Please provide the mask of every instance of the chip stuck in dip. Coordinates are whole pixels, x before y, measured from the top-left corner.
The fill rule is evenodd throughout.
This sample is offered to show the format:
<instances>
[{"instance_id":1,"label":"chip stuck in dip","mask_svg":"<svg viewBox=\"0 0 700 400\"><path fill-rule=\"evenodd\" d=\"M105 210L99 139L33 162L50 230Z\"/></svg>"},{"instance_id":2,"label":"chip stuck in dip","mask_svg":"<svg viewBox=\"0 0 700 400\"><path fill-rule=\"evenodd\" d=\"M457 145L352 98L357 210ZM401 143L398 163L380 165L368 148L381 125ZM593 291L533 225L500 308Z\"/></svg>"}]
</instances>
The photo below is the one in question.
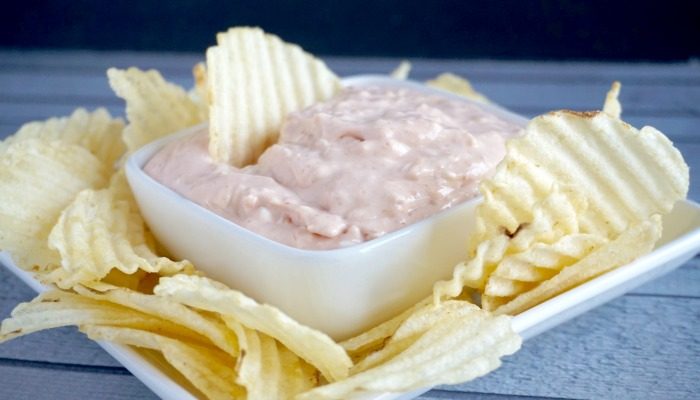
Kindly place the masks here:
<instances>
[{"instance_id":1,"label":"chip stuck in dip","mask_svg":"<svg viewBox=\"0 0 700 400\"><path fill-rule=\"evenodd\" d=\"M302 249L329 249L348 246L376 238L477 196L479 182L491 172L505 154L505 141L520 132L521 126L493 115L479 105L404 88L369 86L347 88L333 98L288 115L280 131L279 141L264 152L255 164L240 168L216 162L209 156L207 130L168 145L148 162L144 170L155 179L193 201L242 226L273 240Z\"/></svg>"}]
</instances>

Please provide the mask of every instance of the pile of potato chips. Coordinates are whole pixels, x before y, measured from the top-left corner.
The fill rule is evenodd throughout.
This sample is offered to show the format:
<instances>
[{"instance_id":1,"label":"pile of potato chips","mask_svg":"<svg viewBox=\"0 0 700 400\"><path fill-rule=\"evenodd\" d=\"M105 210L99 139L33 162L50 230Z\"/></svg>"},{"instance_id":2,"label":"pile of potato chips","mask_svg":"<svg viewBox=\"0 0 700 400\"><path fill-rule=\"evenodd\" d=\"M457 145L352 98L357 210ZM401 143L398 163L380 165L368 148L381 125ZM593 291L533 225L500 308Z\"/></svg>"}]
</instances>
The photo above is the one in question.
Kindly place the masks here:
<instances>
[{"instance_id":1,"label":"pile of potato chips","mask_svg":"<svg viewBox=\"0 0 700 400\"><path fill-rule=\"evenodd\" d=\"M469 244L471 258L455 268L453 280L436 284L434 295L396 317L352 339L337 343L323 333L302 325L272 306L263 304L204 276L187 260L172 260L162 252L142 219L120 167L124 157L150 141L209 119L210 151L215 160L239 166L249 164L275 140L284 115L330 97L340 89L339 79L320 61L297 47L255 28L234 28L218 35L218 45L208 50L206 64L194 66L195 88L189 92L164 80L158 71L108 70L111 87L126 103L127 125L100 109L91 113L78 109L71 116L27 124L0 145L0 248L10 252L14 261L52 289L17 307L0 327L0 341L52 327L75 325L92 339L111 341L157 351L203 397L214 399L343 399L360 392L396 392L475 379L499 367L501 357L516 352L522 342L510 325L511 316L650 250L660 235L660 216L687 194L689 168L667 138L652 128L634 129L620 120L619 85L612 88L603 113L555 112L533 119L523 136L508 142L508 152L493 178L481 185L484 201L477 211L478 230ZM445 73L427 84L486 102L464 79ZM393 76L406 79L411 65L402 63ZM481 308L467 300L474 291L481 295Z\"/></svg>"}]
</instances>

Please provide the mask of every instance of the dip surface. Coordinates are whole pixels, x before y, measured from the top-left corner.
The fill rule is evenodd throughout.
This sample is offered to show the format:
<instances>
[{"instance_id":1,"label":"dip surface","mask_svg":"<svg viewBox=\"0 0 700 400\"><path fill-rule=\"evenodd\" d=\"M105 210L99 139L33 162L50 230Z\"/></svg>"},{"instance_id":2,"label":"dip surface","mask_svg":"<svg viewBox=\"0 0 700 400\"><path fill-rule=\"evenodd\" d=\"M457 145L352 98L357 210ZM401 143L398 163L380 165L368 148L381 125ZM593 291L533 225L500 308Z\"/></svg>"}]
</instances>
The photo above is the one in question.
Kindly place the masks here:
<instances>
[{"instance_id":1,"label":"dip surface","mask_svg":"<svg viewBox=\"0 0 700 400\"><path fill-rule=\"evenodd\" d=\"M333 249L367 241L411 224L478 195L478 183L490 173L505 155L505 140L521 131L520 126L491 114L472 104L412 90L383 87L357 87L346 89L332 99L288 115L281 129L279 141L264 152L256 164L241 168L216 163L209 157L207 128L185 139L170 144L155 155L144 168L150 176L187 198L231 221L268 238L294 247L306 249Z\"/></svg>"}]
</instances>

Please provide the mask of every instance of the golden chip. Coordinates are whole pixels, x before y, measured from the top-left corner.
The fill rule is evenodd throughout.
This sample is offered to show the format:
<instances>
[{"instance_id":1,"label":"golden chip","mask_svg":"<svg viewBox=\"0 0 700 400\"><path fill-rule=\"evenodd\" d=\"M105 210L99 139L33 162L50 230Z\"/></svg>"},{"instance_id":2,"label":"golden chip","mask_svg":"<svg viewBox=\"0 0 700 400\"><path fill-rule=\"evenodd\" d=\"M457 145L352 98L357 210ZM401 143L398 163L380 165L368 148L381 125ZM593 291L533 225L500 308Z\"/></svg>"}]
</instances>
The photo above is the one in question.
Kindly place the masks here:
<instances>
[{"instance_id":1,"label":"golden chip","mask_svg":"<svg viewBox=\"0 0 700 400\"><path fill-rule=\"evenodd\" d=\"M235 336L220 319L201 314L179 303L170 301L158 296L140 293L106 284L99 283L90 288L79 286L73 288L77 293L85 297L108 302L130 308L145 314L148 314L179 325L196 332L208 339L214 346L236 358L239 354L238 342Z\"/></svg>"},{"instance_id":2,"label":"golden chip","mask_svg":"<svg viewBox=\"0 0 700 400\"><path fill-rule=\"evenodd\" d=\"M191 89L190 95L196 103L200 104L200 107L204 110L208 119L209 96L208 92L207 73L206 66L202 61L193 67L193 76L195 85L192 91Z\"/></svg>"},{"instance_id":3,"label":"golden chip","mask_svg":"<svg viewBox=\"0 0 700 400\"><path fill-rule=\"evenodd\" d=\"M494 312L498 314L504 314L515 315L584 282L613 269L631 262L638 257L651 251L655 243L661 236L662 230L661 219L659 215L654 215L649 220L641 222L620 234L617 238L608 244L603 246L574 264L565 268L558 274L529 291L496 308Z\"/></svg>"},{"instance_id":4,"label":"golden chip","mask_svg":"<svg viewBox=\"0 0 700 400\"><path fill-rule=\"evenodd\" d=\"M150 331L128 328L86 325L81 328L92 340L105 340L160 351L168 363L181 373L194 387L210 399L247 399L245 390L235 383L236 372L235 367L235 359L216 349L170 338Z\"/></svg>"},{"instance_id":5,"label":"golden chip","mask_svg":"<svg viewBox=\"0 0 700 400\"><path fill-rule=\"evenodd\" d=\"M110 68L107 72L110 84L115 93L126 102L126 115L129 123L124 131L123 139L129 150L133 151L152 141L169 134L200 123L206 120L205 108L191 99L183 88L164 80L160 73L154 70L142 71L136 68L131 68L124 70Z\"/></svg>"},{"instance_id":6,"label":"golden chip","mask_svg":"<svg viewBox=\"0 0 700 400\"><path fill-rule=\"evenodd\" d=\"M47 241L49 234L63 208L71 202L77 193L86 188L100 187L105 184L108 173L104 165L89 151L81 146L57 140L48 141L36 138L28 138L11 143L0 156L0 249L10 252L15 263L23 268L30 268L36 265L58 264L59 260L56 252L48 248Z\"/></svg>"},{"instance_id":7,"label":"golden chip","mask_svg":"<svg viewBox=\"0 0 700 400\"><path fill-rule=\"evenodd\" d=\"M36 121L25 124L16 133L0 143L0 155L6 152L10 144L29 139L38 139L44 142L59 140L68 144L80 145L92 153L96 158L104 163L108 168L112 167L125 151L125 147L121 137L124 126L122 119L113 119L107 110L100 108L91 113L79 107L69 117L53 118L43 121Z\"/></svg>"},{"instance_id":8,"label":"golden chip","mask_svg":"<svg viewBox=\"0 0 700 400\"><path fill-rule=\"evenodd\" d=\"M391 78L402 80L406 80L410 73L412 66L410 62L403 60L390 74Z\"/></svg>"},{"instance_id":9,"label":"golden chip","mask_svg":"<svg viewBox=\"0 0 700 400\"><path fill-rule=\"evenodd\" d=\"M207 60L210 109L210 153L214 159L240 167L253 163L268 146L276 142L283 119L287 114L333 96L340 88L340 82L322 61L305 52L298 46L284 42L276 36L264 33L260 28L238 27L217 35L218 45L207 50Z\"/></svg>"},{"instance_id":10,"label":"golden chip","mask_svg":"<svg viewBox=\"0 0 700 400\"><path fill-rule=\"evenodd\" d=\"M248 328L257 330L276 339L307 362L317 368L328 380L335 381L347 376L352 363L345 350L325 334L300 324L276 308L269 305L259 304L241 293L212 280L197 276L178 275L171 277L161 278L159 285L153 290L157 294L189 306L221 314L224 318L229 317Z\"/></svg>"},{"instance_id":11,"label":"golden chip","mask_svg":"<svg viewBox=\"0 0 700 400\"><path fill-rule=\"evenodd\" d=\"M480 103L491 103L489 99L474 89L468 80L452 73L444 73L431 80L426 81L426 85L459 95Z\"/></svg>"},{"instance_id":12,"label":"golden chip","mask_svg":"<svg viewBox=\"0 0 700 400\"><path fill-rule=\"evenodd\" d=\"M604 104L603 111L615 118L621 118L622 108L621 104L618 99L621 87L620 82L615 81L612 85L611 89L607 94Z\"/></svg>"},{"instance_id":13,"label":"golden chip","mask_svg":"<svg viewBox=\"0 0 700 400\"><path fill-rule=\"evenodd\" d=\"M158 332L200 343L208 343L199 333L182 326L135 310L105 301L96 300L75 294L61 291L51 291L42 294L30 302L20 304L11 312L11 317L4 320L0 328L0 343L17 337L42 330L65 326L78 325L102 325L121 326Z\"/></svg>"},{"instance_id":14,"label":"golden chip","mask_svg":"<svg viewBox=\"0 0 700 400\"><path fill-rule=\"evenodd\" d=\"M249 399L294 399L296 395L312 388L316 385L315 369L268 335L247 328L231 318L225 318L228 325L237 335L241 350L237 370L237 382L246 389Z\"/></svg>"},{"instance_id":15,"label":"golden chip","mask_svg":"<svg viewBox=\"0 0 700 400\"><path fill-rule=\"evenodd\" d=\"M347 399L350 395L366 392L401 392L442 384L450 384L472 380L489 372L498 367L502 356L512 354L520 347L521 339L513 332L508 318L491 316L471 303L453 300L442 303L438 306L429 305L405 320L383 349L371 355L353 369L353 375L343 380L313 389L297 397L300 400L323 399Z\"/></svg>"},{"instance_id":16,"label":"golden chip","mask_svg":"<svg viewBox=\"0 0 700 400\"><path fill-rule=\"evenodd\" d=\"M152 273L159 272L166 275L193 268L188 261L175 262L165 257L160 257L154 252L152 240L129 190L123 173L118 173L113 179L109 188L98 190L86 190L78 194L74 201L62 212L49 237L49 247L61 255L61 268L51 271L45 278L63 288L70 288L77 284L93 282L104 279L114 268L126 274L133 274L138 270Z\"/></svg>"},{"instance_id":17,"label":"golden chip","mask_svg":"<svg viewBox=\"0 0 700 400\"><path fill-rule=\"evenodd\" d=\"M362 357L366 352L376 350L377 347L384 344L385 340L393 335L396 330L403 322L417 311L430 304L431 298L426 298L398 315L354 337L341 342L340 345L354 358Z\"/></svg>"},{"instance_id":18,"label":"golden chip","mask_svg":"<svg viewBox=\"0 0 700 400\"><path fill-rule=\"evenodd\" d=\"M620 84L614 84L606 102L607 112L577 113L569 111L559 111L535 118L528 126L525 135L508 141L506 156L491 179L482 183L481 190L485 200L477 209L477 232L470 240L470 260L456 267L451 281L436 283L434 293L434 300L459 296L465 286L482 292L482 308L504 312L519 312L602 272L590 265L589 259L596 260L596 255L615 245L611 243L656 214L669 212L675 203L686 196L688 188L688 168L679 152L664 135L649 126L639 131L619 120L619 107L614 107ZM638 256L649 250L654 243L643 242L635 248ZM572 270L586 267L591 271L567 278ZM612 256L603 272L621 264ZM625 260L629 261L636 258L627 253Z\"/></svg>"}]
</instances>

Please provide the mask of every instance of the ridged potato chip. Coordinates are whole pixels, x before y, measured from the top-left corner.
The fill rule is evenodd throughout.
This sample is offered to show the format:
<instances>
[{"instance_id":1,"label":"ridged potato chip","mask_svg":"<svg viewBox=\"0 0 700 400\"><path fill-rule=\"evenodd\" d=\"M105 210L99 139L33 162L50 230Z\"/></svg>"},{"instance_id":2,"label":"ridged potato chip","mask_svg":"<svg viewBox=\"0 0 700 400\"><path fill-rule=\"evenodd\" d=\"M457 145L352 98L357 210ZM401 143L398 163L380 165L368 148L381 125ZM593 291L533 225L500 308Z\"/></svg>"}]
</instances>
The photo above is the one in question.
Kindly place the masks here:
<instances>
[{"instance_id":1,"label":"ridged potato chip","mask_svg":"<svg viewBox=\"0 0 700 400\"><path fill-rule=\"evenodd\" d=\"M316 388L297 397L300 400L325 399L344 399L361 392L402 392L424 387L469 381L485 374L498 367L502 356L509 355L520 349L521 339L511 329L510 318L494 317L468 302L451 300L437 306L429 305L423 308L404 321L384 347L353 368L353 374L346 379Z\"/></svg>"},{"instance_id":2,"label":"ridged potato chip","mask_svg":"<svg viewBox=\"0 0 700 400\"><path fill-rule=\"evenodd\" d=\"M208 119L209 98L206 63L200 62L193 67L193 76L195 84L193 89L190 93L190 97L192 97L196 103L201 104L201 106L205 111Z\"/></svg>"},{"instance_id":3,"label":"ridged potato chip","mask_svg":"<svg viewBox=\"0 0 700 400\"><path fill-rule=\"evenodd\" d=\"M43 293L30 302L20 304L11 312L11 317L3 320L0 329L0 343L24 335L42 330L65 326L79 325L101 325L120 326L141 329L195 342L203 344L207 343L206 339L198 333L182 326L114 303L92 299L72 293L55 290Z\"/></svg>"},{"instance_id":4,"label":"ridged potato chip","mask_svg":"<svg viewBox=\"0 0 700 400\"><path fill-rule=\"evenodd\" d=\"M604 104L603 111L615 118L621 118L622 108L621 104L618 100L621 87L620 82L615 81L610 90L607 94Z\"/></svg>"},{"instance_id":5,"label":"ridged potato chip","mask_svg":"<svg viewBox=\"0 0 700 400\"><path fill-rule=\"evenodd\" d=\"M225 317L227 324L237 335L241 351L237 367L237 382L246 389L248 398L261 400L294 399L297 394L307 391L317 384L316 370L274 339L267 335L245 327L230 317Z\"/></svg>"},{"instance_id":6,"label":"ridged potato chip","mask_svg":"<svg viewBox=\"0 0 700 400\"><path fill-rule=\"evenodd\" d=\"M198 333L206 338L216 347L233 357L237 357L240 353L237 338L219 318L205 315L197 312L179 303L170 301L158 296L146 294L102 283L99 283L90 288L81 286L77 286L73 289L82 296L119 305L133 309L145 314L151 315L182 326Z\"/></svg>"},{"instance_id":7,"label":"ridged potato chip","mask_svg":"<svg viewBox=\"0 0 700 400\"><path fill-rule=\"evenodd\" d=\"M124 131L123 138L130 153L150 142L166 135L200 123L206 120L206 107L192 100L184 89L177 85L165 81L159 72L155 70L143 71L133 67L126 70L111 68L107 71L110 85L116 94L126 102L126 115L129 123Z\"/></svg>"},{"instance_id":8,"label":"ridged potato chip","mask_svg":"<svg viewBox=\"0 0 700 400\"><path fill-rule=\"evenodd\" d=\"M614 237L632 225L647 219L653 214L669 212L676 201L686 196L689 182L688 168L681 155L668 138L654 128L646 127L638 130L620 120L602 112L579 113L570 111L557 111L533 119L528 126L526 134L509 141L507 158L497 168L496 175L482 185L482 190L493 200L479 210L480 215L490 214L496 217L489 225L491 231L503 229L513 233L521 223L531 219L534 202L550 189L555 181L570 183L586 198L589 205L580 217L581 232Z\"/></svg>"},{"instance_id":9,"label":"ridged potato chip","mask_svg":"<svg viewBox=\"0 0 700 400\"><path fill-rule=\"evenodd\" d=\"M25 124L13 135L4 140L0 145L0 155L4 154L11 144L28 139L38 139L44 142L58 140L68 144L80 145L89 151L110 169L124 152L125 148L121 135L125 125L120 118L112 118L107 110L99 108L93 112L89 112L79 107L68 117L53 118L43 121L36 121Z\"/></svg>"},{"instance_id":10,"label":"ridged potato chip","mask_svg":"<svg viewBox=\"0 0 700 400\"><path fill-rule=\"evenodd\" d=\"M482 103L492 103L487 97L475 90L468 80L452 73L444 73L431 80L425 81L426 85L462 96L474 101Z\"/></svg>"},{"instance_id":11,"label":"ridged potato chip","mask_svg":"<svg viewBox=\"0 0 700 400\"><path fill-rule=\"evenodd\" d=\"M410 73L412 66L410 62L403 60L390 74L391 78L402 80L406 80Z\"/></svg>"},{"instance_id":12,"label":"ridged potato chip","mask_svg":"<svg viewBox=\"0 0 700 400\"><path fill-rule=\"evenodd\" d=\"M235 383L236 373L235 366L237 361L225 353L216 349L170 338L150 331L121 327L99 326L86 325L80 329L94 340L104 340L155 350L162 353L166 361L182 374L192 385L209 399L244 399L251 398L246 395L245 389Z\"/></svg>"},{"instance_id":13,"label":"ridged potato chip","mask_svg":"<svg viewBox=\"0 0 700 400\"><path fill-rule=\"evenodd\" d=\"M276 142L283 119L287 114L333 96L340 88L340 81L326 66L322 61L303 51L299 46L283 42L278 36L265 33L260 28L237 27L217 35L217 45L208 49L206 57L207 61L210 110L210 153L215 160L240 167L253 163L268 146Z\"/></svg>"},{"instance_id":14,"label":"ridged potato chip","mask_svg":"<svg viewBox=\"0 0 700 400\"><path fill-rule=\"evenodd\" d=\"M651 251L655 243L661 236L662 230L661 219L659 215L653 215L649 220L643 221L623 232L613 241L599 248L573 265L567 266L558 274L534 288L495 308L494 314L502 314L515 315L584 282L613 269L631 262L638 257Z\"/></svg>"},{"instance_id":15,"label":"ridged potato chip","mask_svg":"<svg viewBox=\"0 0 700 400\"><path fill-rule=\"evenodd\" d=\"M85 190L78 194L74 201L63 210L49 237L49 247L59 253L61 257L60 268L52 271L44 277L62 288L69 288L79 284L99 281L115 269L127 274L133 274L138 270L153 273L157 272L167 275L194 268L188 261L173 261L165 257L158 256L153 249L153 242L129 190L123 173L118 173L112 180L109 188L98 190Z\"/></svg>"},{"instance_id":16,"label":"ridged potato chip","mask_svg":"<svg viewBox=\"0 0 700 400\"><path fill-rule=\"evenodd\" d=\"M101 187L106 183L108 174L106 166L84 147L57 140L44 140L37 138L24 138L13 143L6 147L0 156L0 249L11 252L15 264L27 269L37 265L58 264L58 253L48 248L47 239L62 210L71 202L78 192L87 188Z\"/></svg>"},{"instance_id":17,"label":"ridged potato chip","mask_svg":"<svg viewBox=\"0 0 700 400\"><path fill-rule=\"evenodd\" d=\"M352 364L351 360L343 348L325 334L300 324L276 308L269 305L259 304L243 294L215 281L203 277L183 275L162 278L154 290L156 294L192 307L221 314L224 318L229 317L248 328L260 331L276 339L307 362L317 368L328 380L333 381L345 378Z\"/></svg>"},{"instance_id":18,"label":"ridged potato chip","mask_svg":"<svg viewBox=\"0 0 700 400\"><path fill-rule=\"evenodd\" d=\"M355 359L360 358L384 344L385 340L393 335L400 325L408 318L420 309L430 304L431 298L426 298L398 315L356 336L341 342L340 345Z\"/></svg>"},{"instance_id":19,"label":"ridged potato chip","mask_svg":"<svg viewBox=\"0 0 700 400\"><path fill-rule=\"evenodd\" d=\"M459 296L465 287L479 290L483 309L505 312L519 312L601 273L589 263L606 249L615 248L614 242L652 219L654 215L669 212L675 203L686 196L689 182L688 169L680 153L664 135L653 128L646 127L638 131L619 119L620 107L616 104L620 83L615 83L606 101L606 112L577 113L570 111L558 111L532 119L524 135L510 140L507 145L507 153L493 177L480 185L484 200L477 210L476 234L470 239L470 260L456 267L451 281L436 283L434 290L434 301ZM653 243L642 242L634 248L638 257L651 249ZM621 265L617 258L610 256L602 271ZM590 272L571 273L586 266ZM635 258L627 254L624 259L628 262Z\"/></svg>"}]
</instances>

